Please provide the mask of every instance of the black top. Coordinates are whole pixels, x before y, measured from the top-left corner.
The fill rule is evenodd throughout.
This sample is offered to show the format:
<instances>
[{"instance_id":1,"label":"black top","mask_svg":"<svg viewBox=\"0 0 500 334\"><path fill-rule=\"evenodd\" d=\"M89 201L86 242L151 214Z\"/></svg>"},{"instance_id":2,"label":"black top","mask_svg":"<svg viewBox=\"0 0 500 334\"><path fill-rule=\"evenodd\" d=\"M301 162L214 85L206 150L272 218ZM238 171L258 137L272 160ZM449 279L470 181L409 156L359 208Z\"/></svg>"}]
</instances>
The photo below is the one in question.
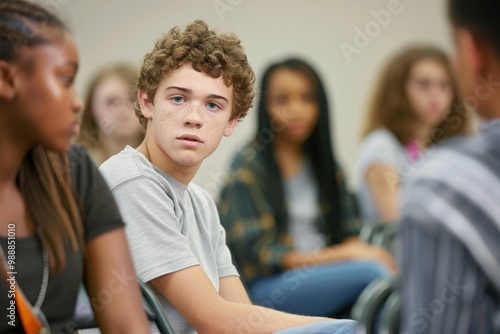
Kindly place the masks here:
<instances>
[{"instance_id":1,"label":"black top","mask_svg":"<svg viewBox=\"0 0 500 334\"><path fill-rule=\"evenodd\" d=\"M79 146L72 146L69 152L70 166L75 188L82 208L86 217L85 236L86 242L113 229L123 227L123 222L113 196L99 171L83 147ZM50 276L46 296L41 308L50 323L52 333L64 332L65 325L71 322L74 312L79 286L82 282L84 270L84 260L82 251L74 252L69 244L66 250L66 264L63 270L56 276ZM34 235L28 237L15 239L15 266L17 282L32 305L36 302L42 283L43 261L41 246L38 240ZM2 276L0 283L0 333L22 333L19 320L19 313L15 311L15 327L9 325L8 308L10 304L6 283ZM0 237L0 243L6 255L7 253L7 237ZM6 231L1 231L4 236Z\"/></svg>"}]
</instances>

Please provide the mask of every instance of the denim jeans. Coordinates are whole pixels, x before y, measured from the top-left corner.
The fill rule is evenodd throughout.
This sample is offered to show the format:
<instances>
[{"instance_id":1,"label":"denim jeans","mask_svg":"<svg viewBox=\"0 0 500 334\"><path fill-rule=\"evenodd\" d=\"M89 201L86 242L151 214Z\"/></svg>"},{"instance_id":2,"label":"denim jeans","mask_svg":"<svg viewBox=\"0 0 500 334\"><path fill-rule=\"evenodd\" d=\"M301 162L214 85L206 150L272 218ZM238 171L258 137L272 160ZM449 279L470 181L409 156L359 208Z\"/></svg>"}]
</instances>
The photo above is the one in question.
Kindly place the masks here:
<instances>
[{"instance_id":1,"label":"denim jeans","mask_svg":"<svg viewBox=\"0 0 500 334\"><path fill-rule=\"evenodd\" d=\"M258 279L249 286L249 292L255 304L291 313L315 316L339 316L338 312L343 311L354 303L365 287L375 279L388 276L390 272L381 265L375 262L367 261L347 261L343 262L294 269L269 277Z\"/></svg>"},{"instance_id":2,"label":"denim jeans","mask_svg":"<svg viewBox=\"0 0 500 334\"><path fill-rule=\"evenodd\" d=\"M276 332L273 334L354 334L356 331L356 322L352 320L332 320L330 321L323 321L310 324L298 327L282 330Z\"/></svg>"}]
</instances>

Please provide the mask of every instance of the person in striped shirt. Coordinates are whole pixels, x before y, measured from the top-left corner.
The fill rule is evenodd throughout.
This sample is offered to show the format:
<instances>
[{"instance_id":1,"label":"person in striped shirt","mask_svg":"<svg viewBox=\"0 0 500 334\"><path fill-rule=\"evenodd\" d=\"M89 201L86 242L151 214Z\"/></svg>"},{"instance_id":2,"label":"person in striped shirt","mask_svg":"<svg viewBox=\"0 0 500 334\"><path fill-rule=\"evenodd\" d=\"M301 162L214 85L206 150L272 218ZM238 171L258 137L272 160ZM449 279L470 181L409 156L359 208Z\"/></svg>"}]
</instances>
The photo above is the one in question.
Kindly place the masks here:
<instances>
[{"instance_id":1,"label":"person in striped shirt","mask_svg":"<svg viewBox=\"0 0 500 334\"><path fill-rule=\"evenodd\" d=\"M475 110L481 121L479 135L469 138L461 137L448 140L428 154L428 158L416 169L403 190L401 232L402 311L400 319L403 333L500 333L500 21L498 17L500 2L488 0L449 0L449 11L456 48L456 66L460 87L464 97L463 105ZM457 126L472 114L464 107L455 121Z\"/></svg>"}]
</instances>

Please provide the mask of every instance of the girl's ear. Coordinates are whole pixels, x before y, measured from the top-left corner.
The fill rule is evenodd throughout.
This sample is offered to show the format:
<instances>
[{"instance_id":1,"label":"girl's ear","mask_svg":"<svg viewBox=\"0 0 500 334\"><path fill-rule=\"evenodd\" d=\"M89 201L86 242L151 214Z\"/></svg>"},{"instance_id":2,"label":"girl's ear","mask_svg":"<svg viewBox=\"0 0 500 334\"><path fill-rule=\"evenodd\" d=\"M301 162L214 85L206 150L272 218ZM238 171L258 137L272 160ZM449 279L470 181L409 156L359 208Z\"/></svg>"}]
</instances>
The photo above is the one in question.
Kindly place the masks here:
<instances>
[{"instance_id":1,"label":"girl's ear","mask_svg":"<svg viewBox=\"0 0 500 334\"><path fill-rule=\"evenodd\" d=\"M9 101L13 100L16 94L16 91L14 83L13 66L9 63L3 60L0 60L0 98L4 100Z\"/></svg>"},{"instance_id":2,"label":"girl's ear","mask_svg":"<svg viewBox=\"0 0 500 334\"><path fill-rule=\"evenodd\" d=\"M149 120L152 119L153 115L153 104L148 95L145 91L139 89L138 94L138 99L141 111L144 117Z\"/></svg>"}]
</instances>

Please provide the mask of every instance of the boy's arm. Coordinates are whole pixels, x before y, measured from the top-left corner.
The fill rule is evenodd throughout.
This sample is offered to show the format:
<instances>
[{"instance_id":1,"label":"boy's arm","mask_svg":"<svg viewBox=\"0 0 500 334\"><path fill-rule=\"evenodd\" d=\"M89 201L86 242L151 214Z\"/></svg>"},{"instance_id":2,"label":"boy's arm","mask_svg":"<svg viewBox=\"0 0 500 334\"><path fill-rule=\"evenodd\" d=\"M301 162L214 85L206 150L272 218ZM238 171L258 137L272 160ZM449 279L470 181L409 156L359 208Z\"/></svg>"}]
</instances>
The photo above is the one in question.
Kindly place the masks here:
<instances>
[{"instance_id":1,"label":"boy's arm","mask_svg":"<svg viewBox=\"0 0 500 334\"><path fill-rule=\"evenodd\" d=\"M222 298L230 302L240 303L247 304L252 304L252 303L239 277L235 276L228 276L220 279L219 282L219 293Z\"/></svg>"},{"instance_id":2,"label":"boy's arm","mask_svg":"<svg viewBox=\"0 0 500 334\"><path fill-rule=\"evenodd\" d=\"M229 333L233 334L244 333L259 333L266 334L283 329L331 319L316 317L308 317L289 314L257 306L229 301L219 295L210 281L201 268L197 265L155 278L151 282L187 320L200 334L216 334Z\"/></svg>"},{"instance_id":3,"label":"boy's arm","mask_svg":"<svg viewBox=\"0 0 500 334\"><path fill-rule=\"evenodd\" d=\"M230 251L226 244L226 232L218 220L217 226L218 232L217 251L217 262L219 277L219 293L221 297L228 301L237 303L252 304L252 303L240 278L237 274L236 268L234 267ZM217 215L217 210L214 202L213 212Z\"/></svg>"}]
</instances>

